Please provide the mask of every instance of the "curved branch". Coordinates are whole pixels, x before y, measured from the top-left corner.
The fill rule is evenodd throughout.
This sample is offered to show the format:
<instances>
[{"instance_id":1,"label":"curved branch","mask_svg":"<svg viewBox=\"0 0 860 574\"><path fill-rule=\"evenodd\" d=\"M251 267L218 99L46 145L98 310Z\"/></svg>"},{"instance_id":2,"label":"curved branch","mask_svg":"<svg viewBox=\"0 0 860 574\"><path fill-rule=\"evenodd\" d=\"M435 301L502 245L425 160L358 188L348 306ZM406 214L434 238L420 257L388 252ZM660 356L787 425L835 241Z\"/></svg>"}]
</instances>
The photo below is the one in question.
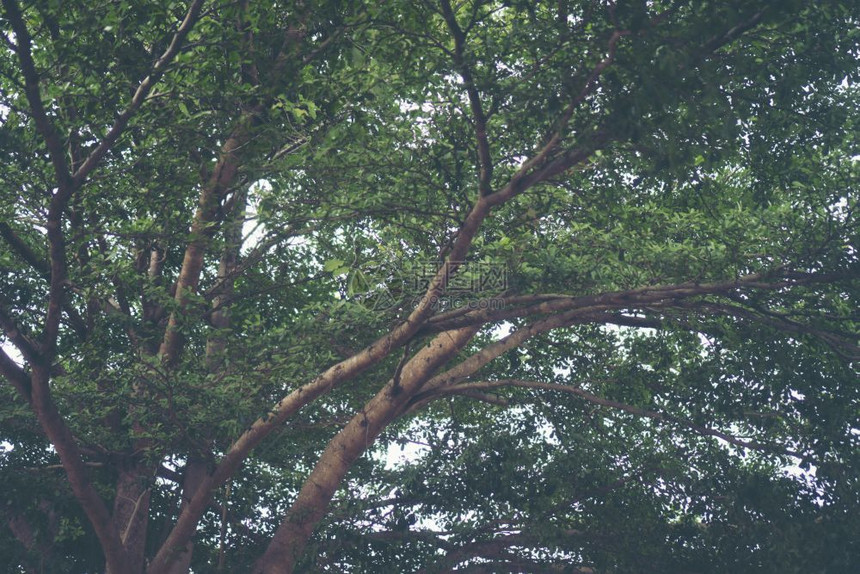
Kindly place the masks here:
<instances>
[{"instance_id":1,"label":"curved branch","mask_svg":"<svg viewBox=\"0 0 860 574\"><path fill-rule=\"evenodd\" d=\"M51 395L49 384L50 374L46 366L37 364L32 366L31 387L32 407L42 428L59 456L75 496L88 518L103 550L109 572L131 572L127 553L124 547L118 531L104 502L89 478L86 465L74 436L59 412Z\"/></svg>"}]
</instances>

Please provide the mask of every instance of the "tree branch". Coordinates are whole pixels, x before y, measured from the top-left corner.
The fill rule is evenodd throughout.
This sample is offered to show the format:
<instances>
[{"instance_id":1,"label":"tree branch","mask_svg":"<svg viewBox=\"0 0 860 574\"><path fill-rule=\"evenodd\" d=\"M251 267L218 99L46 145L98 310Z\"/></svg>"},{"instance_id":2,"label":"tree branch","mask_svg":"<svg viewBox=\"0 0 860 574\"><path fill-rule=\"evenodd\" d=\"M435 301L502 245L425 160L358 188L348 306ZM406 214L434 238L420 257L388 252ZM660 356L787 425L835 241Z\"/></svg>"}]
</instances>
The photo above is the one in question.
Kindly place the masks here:
<instances>
[{"instance_id":1,"label":"tree branch","mask_svg":"<svg viewBox=\"0 0 860 574\"><path fill-rule=\"evenodd\" d=\"M74 437L59 412L51 396L49 384L50 375L47 365L33 364L31 382L32 388L32 406L42 428L59 456L74 494L88 518L98 538L105 556L108 570L112 572L130 572L128 557L117 530L103 501L88 477L86 465Z\"/></svg>"},{"instance_id":2,"label":"tree branch","mask_svg":"<svg viewBox=\"0 0 860 574\"><path fill-rule=\"evenodd\" d=\"M487 130L487 118L483 110L481 98L474 81L471 68L466 59L465 53L466 47L466 35L460 27L451 6L449 0L441 0L442 13L448 27L454 39L455 46L453 54L454 61L461 76L469 99L477 146L479 165L479 191L481 196L488 196L492 191L492 180L493 164L490 149Z\"/></svg>"},{"instance_id":3,"label":"tree branch","mask_svg":"<svg viewBox=\"0 0 860 574\"><path fill-rule=\"evenodd\" d=\"M114 144L123 132L131 119L144 102L154 86L164 74L170 64L179 52L186 38L198 19L204 0L193 0L167 48L152 67L149 73L141 82L136 89L128 106L121 112L108 132L102 140L90 153L73 175L73 179L76 186L80 186Z\"/></svg>"},{"instance_id":4,"label":"tree branch","mask_svg":"<svg viewBox=\"0 0 860 574\"><path fill-rule=\"evenodd\" d=\"M491 538L484 540L474 540L456 547L449 543L439 545L449 551L430 567L419 570L418 574L428 574L432 572L469 572L469 566L459 567L463 562L479 557L495 561L490 564L483 564L491 568L485 571L479 564L472 565L479 568L474 572L509 572L556 571L555 567L551 570L544 565L541 570L535 570L536 564L511 550L526 547L546 547L537 536L525 531L518 532L490 533ZM574 574L594 573L591 568L575 566L563 560L559 565L558 572L568 572ZM555 533L567 538L581 538L584 534L578 530L559 530Z\"/></svg>"},{"instance_id":5,"label":"tree branch","mask_svg":"<svg viewBox=\"0 0 860 574\"><path fill-rule=\"evenodd\" d=\"M737 24L729 30L722 34L712 38L702 46L701 54L704 55L712 53L723 46L738 38L751 29L758 25L769 8L769 6L765 6L764 8L754 14L746 20Z\"/></svg>"},{"instance_id":6,"label":"tree branch","mask_svg":"<svg viewBox=\"0 0 860 574\"><path fill-rule=\"evenodd\" d=\"M433 400L435 390L453 385L467 378L503 354L522 345L526 341L536 335L558 328L569 326L581 320L582 313L578 310L573 310L567 312L554 315L520 328L499 340L485 347L446 371L435 376L422 386L422 392L415 395L403 408L400 414L402 416L419 410L429 402Z\"/></svg>"},{"instance_id":7,"label":"tree branch","mask_svg":"<svg viewBox=\"0 0 860 574\"><path fill-rule=\"evenodd\" d=\"M511 181L499 190L485 197L480 196L457 233L448 257L431 281L424 295L408 318L385 335L353 356L332 366L308 383L296 389L278 402L268 416L259 419L231 445L213 473L208 477L179 519L153 562L152 571L157 571L158 565L170 560L171 548L181 547L193 533L197 522L211 499L213 491L235 472L254 447L300 408L328 392L336 386L375 365L415 336L434 312L433 303L446 289L448 278L455 272L469 250L473 238L493 207L500 205L537 183L585 161L594 150L587 149L570 150L550 161L550 157L562 138L562 130L570 120L576 108L594 88L598 78L613 61L618 41L628 32L616 30L609 40L608 55L595 66L582 89L565 111L558 128L536 155L522 165ZM600 134L597 142L601 145L610 140L608 134ZM600 299L595 295L593 311L599 309ZM641 295L642 299L659 300L659 297ZM605 301L603 305L620 304L620 301ZM569 320L579 317L563 317ZM469 319L478 318L473 314Z\"/></svg>"},{"instance_id":8,"label":"tree branch","mask_svg":"<svg viewBox=\"0 0 860 574\"><path fill-rule=\"evenodd\" d=\"M173 560L172 549L182 547L193 534L197 523L211 500L215 488L221 486L239 467L254 447L302 407L330 391L337 385L350 379L378 363L415 336L418 331L434 311L434 303L447 287L448 280L463 261L481 224L491 211L487 198L479 198L459 229L448 257L429 284L425 294L405 321L395 327L388 333L351 357L332 366L308 383L298 388L280 400L268 415L257 420L231 445L212 474L206 477L194 497L180 517L170 534L153 560L153 573Z\"/></svg>"},{"instance_id":9,"label":"tree branch","mask_svg":"<svg viewBox=\"0 0 860 574\"><path fill-rule=\"evenodd\" d=\"M18 392L28 403L32 400L31 390L31 383L26 371L17 364L7 353L1 346L0 348L0 372L13 386Z\"/></svg>"},{"instance_id":10,"label":"tree branch","mask_svg":"<svg viewBox=\"0 0 860 574\"><path fill-rule=\"evenodd\" d=\"M47 262L43 258L38 255L18 236L7 222L0 222L0 235L12 249L16 253L27 263L44 278L50 278L50 268Z\"/></svg>"},{"instance_id":11,"label":"tree branch","mask_svg":"<svg viewBox=\"0 0 860 574\"><path fill-rule=\"evenodd\" d=\"M59 193L64 195L71 194L73 187L72 177L66 160L65 151L62 140L53 123L47 116L41 96L39 81L39 75L31 54L32 39L22 16L17 0L1 0L15 36L14 48L21 65L21 69L25 82L25 94L37 129L46 145L57 180Z\"/></svg>"},{"instance_id":12,"label":"tree branch","mask_svg":"<svg viewBox=\"0 0 860 574\"><path fill-rule=\"evenodd\" d=\"M4 306L0 305L0 327L2 327L7 338L18 350L27 362L31 364L42 360L43 356L42 350L39 344L29 334L25 333L23 329L11 314Z\"/></svg>"},{"instance_id":13,"label":"tree branch","mask_svg":"<svg viewBox=\"0 0 860 574\"><path fill-rule=\"evenodd\" d=\"M478 330L472 326L454 331L441 333L415 354L402 369L398 384L392 379L375 395L329 443L298 495L295 502L279 527L262 557L256 562L254 573L268 572L271 564L278 564L278 571L289 571L318 522L323 516L336 490L352 464L371 445L386 426L397 417L399 411L425 383L436 369L449 360L467 344Z\"/></svg>"},{"instance_id":14,"label":"tree branch","mask_svg":"<svg viewBox=\"0 0 860 574\"><path fill-rule=\"evenodd\" d=\"M630 34L628 30L615 30L609 38L607 54L592 70L579 93L570 102L559 120L557 126L539 152L521 165L508 186L515 190L521 186L527 187L541 180L536 174L530 172L545 162L550 156L564 137L564 133L576 109L593 90L599 77L614 61L618 43L621 38ZM582 150L571 150L564 155L574 154L570 157L559 162L553 162L554 167L547 172L553 175L571 167L589 156L593 150L586 152ZM602 141L596 142L600 146L610 139L604 134ZM584 152L586 157L581 157Z\"/></svg>"},{"instance_id":15,"label":"tree branch","mask_svg":"<svg viewBox=\"0 0 860 574\"><path fill-rule=\"evenodd\" d=\"M622 291L617 291L577 297L569 295L534 295L503 297L497 298L502 307L488 305L476 310L465 312L458 310L440 314L430 319L422 333L449 329L459 326L508 320L521 317L545 315L577 309L590 312L596 312L646 306L663 305L667 306L677 301L703 295L720 295L751 288L771 291L794 286L831 280L832 276L816 275L796 275L777 269L769 272L752 274L730 280L707 283L691 282L659 286L648 286Z\"/></svg>"},{"instance_id":16,"label":"tree branch","mask_svg":"<svg viewBox=\"0 0 860 574\"><path fill-rule=\"evenodd\" d=\"M699 310L710 310L714 312L746 319L766 325L780 331L785 331L796 334L810 335L823 342L839 355L847 360L855 360L860 359L860 346L845 338L820 329L768 313L762 310L753 310L737 305L721 303L706 303L699 306ZM683 306L690 309L689 305Z\"/></svg>"},{"instance_id":17,"label":"tree branch","mask_svg":"<svg viewBox=\"0 0 860 574\"><path fill-rule=\"evenodd\" d=\"M49 264L29 247L14 231L6 222L0 222L0 234L16 254L28 264L44 279L50 283L51 272ZM86 323L79 313L68 301L64 301L63 308L71 326L77 335L82 339L86 338L88 330Z\"/></svg>"}]
</instances>

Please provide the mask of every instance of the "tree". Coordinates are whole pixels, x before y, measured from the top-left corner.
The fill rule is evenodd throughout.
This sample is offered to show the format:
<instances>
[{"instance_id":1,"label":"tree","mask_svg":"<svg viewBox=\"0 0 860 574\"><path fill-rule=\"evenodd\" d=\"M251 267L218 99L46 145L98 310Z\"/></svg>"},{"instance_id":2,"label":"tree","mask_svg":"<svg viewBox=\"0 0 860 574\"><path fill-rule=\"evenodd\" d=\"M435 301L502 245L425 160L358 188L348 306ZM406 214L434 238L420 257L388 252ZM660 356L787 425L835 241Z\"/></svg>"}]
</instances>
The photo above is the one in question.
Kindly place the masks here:
<instances>
[{"instance_id":1,"label":"tree","mask_svg":"<svg viewBox=\"0 0 860 574\"><path fill-rule=\"evenodd\" d=\"M603 572L848 571L860 558L858 315L857 72L860 8L855 2L502 2L478 0L377 3L228 1L63 3L2 0L0 245L2 349L2 551L8 571L112 572ZM395 463L398 444L409 455Z\"/></svg>"}]
</instances>

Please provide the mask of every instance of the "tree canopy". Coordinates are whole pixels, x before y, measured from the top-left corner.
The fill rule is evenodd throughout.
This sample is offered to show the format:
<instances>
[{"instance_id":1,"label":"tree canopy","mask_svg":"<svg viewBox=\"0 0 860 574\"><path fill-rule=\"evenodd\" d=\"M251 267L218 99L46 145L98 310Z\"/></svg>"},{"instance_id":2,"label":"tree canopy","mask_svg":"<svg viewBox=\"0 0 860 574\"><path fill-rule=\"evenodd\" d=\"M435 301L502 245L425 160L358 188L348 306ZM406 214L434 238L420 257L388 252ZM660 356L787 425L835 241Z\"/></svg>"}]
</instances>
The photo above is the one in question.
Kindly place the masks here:
<instances>
[{"instance_id":1,"label":"tree canopy","mask_svg":"<svg viewBox=\"0 0 860 574\"><path fill-rule=\"evenodd\" d=\"M427 0L382 2L204 0L2 1L0 68L0 477L0 553L3 572L175 574L186 572L848 572L860 562L860 222L858 218L860 3L848 1Z\"/></svg>"}]
</instances>

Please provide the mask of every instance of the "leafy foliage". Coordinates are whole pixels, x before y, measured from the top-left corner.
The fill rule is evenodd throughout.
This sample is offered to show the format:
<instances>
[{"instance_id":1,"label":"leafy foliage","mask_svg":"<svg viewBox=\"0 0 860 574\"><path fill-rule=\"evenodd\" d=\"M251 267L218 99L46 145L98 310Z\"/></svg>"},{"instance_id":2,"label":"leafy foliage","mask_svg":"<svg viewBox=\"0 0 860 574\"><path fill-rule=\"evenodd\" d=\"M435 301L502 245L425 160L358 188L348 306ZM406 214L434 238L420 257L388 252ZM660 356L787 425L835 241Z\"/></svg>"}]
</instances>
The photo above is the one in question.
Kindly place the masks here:
<instances>
[{"instance_id":1,"label":"leafy foliage","mask_svg":"<svg viewBox=\"0 0 860 574\"><path fill-rule=\"evenodd\" d=\"M1 554L7 572L556 572L848 572L859 561L860 471L858 133L857 61L860 56L860 13L855 2L503 2L480 0L376 3L223 1L82 3L3 0L0 64L0 373Z\"/></svg>"}]
</instances>

